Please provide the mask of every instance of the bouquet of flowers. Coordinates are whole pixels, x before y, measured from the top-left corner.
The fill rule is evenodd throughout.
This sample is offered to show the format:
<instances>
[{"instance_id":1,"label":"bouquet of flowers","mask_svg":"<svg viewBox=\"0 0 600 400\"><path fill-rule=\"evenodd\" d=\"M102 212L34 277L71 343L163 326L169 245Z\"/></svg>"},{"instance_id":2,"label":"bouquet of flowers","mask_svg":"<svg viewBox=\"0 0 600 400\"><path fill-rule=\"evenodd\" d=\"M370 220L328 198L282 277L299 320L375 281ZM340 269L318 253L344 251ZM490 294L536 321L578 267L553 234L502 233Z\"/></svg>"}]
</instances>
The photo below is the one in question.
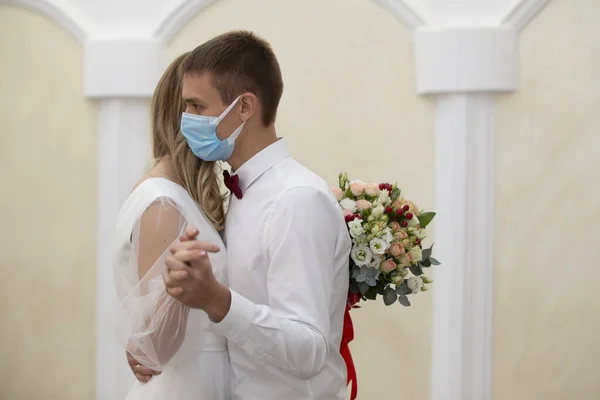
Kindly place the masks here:
<instances>
[{"instance_id":1,"label":"bouquet of flowers","mask_svg":"<svg viewBox=\"0 0 600 400\"><path fill-rule=\"evenodd\" d=\"M422 241L426 236L426 228L435 216L435 212L423 212L411 201L401 197L401 191L396 184L382 183L367 183L357 180L349 181L346 173L339 174L339 187L334 187L332 190L343 211L352 243L350 258L350 286L344 322L340 352L346 363L348 383L352 382L351 400L357 398L357 380L356 371L349 346L354 337L353 326L349 311L361 300L375 300L379 294L385 304L390 305L397 301L404 306L411 306L408 296L427 290L427 285L433 282L424 275L424 268L440 264L432 255L432 247L423 249Z\"/></svg>"},{"instance_id":2,"label":"bouquet of flowers","mask_svg":"<svg viewBox=\"0 0 600 400\"><path fill-rule=\"evenodd\" d=\"M435 216L435 212L423 212L411 201L401 197L401 191L396 184L380 183L367 183L357 180L349 181L346 173L339 175L339 186L332 189L343 211L353 245L350 258L350 282L349 305L352 307L361 300L375 300L379 294L387 306L397 302L405 306L411 306L407 296L428 290L427 285L433 282L424 273L424 268L440 264L432 255L432 247L423 249L422 242L427 234L425 229Z\"/></svg>"}]
</instances>

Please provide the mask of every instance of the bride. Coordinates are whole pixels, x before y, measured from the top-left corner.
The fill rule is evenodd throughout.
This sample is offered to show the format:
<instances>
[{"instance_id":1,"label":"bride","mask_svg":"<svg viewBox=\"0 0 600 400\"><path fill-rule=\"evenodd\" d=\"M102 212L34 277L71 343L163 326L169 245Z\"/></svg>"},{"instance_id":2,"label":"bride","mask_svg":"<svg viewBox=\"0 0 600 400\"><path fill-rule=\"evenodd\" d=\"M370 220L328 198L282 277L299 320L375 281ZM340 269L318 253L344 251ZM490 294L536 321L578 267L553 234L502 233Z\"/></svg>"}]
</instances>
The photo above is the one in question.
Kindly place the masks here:
<instances>
[{"instance_id":1,"label":"bride","mask_svg":"<svg viewBox=\"0 0 600 400\"><path fill-rule=\"evenodd\" d=\"M167 294L162 277L165 255L171 245L179 239L185 226L192 225L200 230L198 239L216 244L223 250L210 255L215 275L222 283L226 283L226 255L219 231L223 229L224 219L223 200L219 186L214 163L202 161L193 154L179 130L181 116L185 108L181 96L181 82L180 65L186 53L173 62L160 79L152 100L152 130L155 165L140 181L123 204L117 220L117 258L115 266L115 279L120 303L118 323L119 334L130 356L136 360L138 368L142 366L161 372L146 383L136 382L128 394L126 400L172 399L183 400L229 400L231 396L229 390L230 370L226 339L218 334L203 311L188 308Z\"/></svg>"}]
</instances>

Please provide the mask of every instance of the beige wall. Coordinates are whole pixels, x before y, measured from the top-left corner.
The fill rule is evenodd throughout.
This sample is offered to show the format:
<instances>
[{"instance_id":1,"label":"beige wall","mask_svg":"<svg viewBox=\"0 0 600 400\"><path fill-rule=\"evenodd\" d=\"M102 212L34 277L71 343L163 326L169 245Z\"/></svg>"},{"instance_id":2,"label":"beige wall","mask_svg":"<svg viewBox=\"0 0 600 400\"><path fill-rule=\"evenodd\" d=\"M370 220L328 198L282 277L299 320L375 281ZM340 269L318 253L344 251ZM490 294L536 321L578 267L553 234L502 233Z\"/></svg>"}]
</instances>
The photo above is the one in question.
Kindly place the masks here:
<instances>
[{"instance_id":1,"label":"beige wall","mask_svg":"<svg viewBox=\"0 0 600 400\"><path fill-rule=\"evenodd\" d=\"M279 135L287 138L293 155L312 170L334 183L340 170L346 170L356 178L399 180L407 195L428 208L433 208L433 101L417 97L414 85L413 50L410 33L389 13L370 1L358 0L305 0L296 2L275 0L221 0L196 17L177 35L169 46L170 59L214 36L232 29L247 29L257 32L271 43L279 59L284 76L285 88L277 123ZM408 398L418 400L429 399L431 296L427 293L415 298L413 307L408 309L396 304L388 309L381 303L353 311L357 337L352 347L359 375L359 399ZM312 29L306 30L306 21L312 21Z\"/></svg>"},{"instance_id":2,"label":"beige wall","mask_svg":"<svg viewBox=\"0 0 600 400\"><path fill-rule=\"evenodd\" d=\"M49 20L31 11L0 4L0 242L2 257L0 272L3 282L0 296L0 399L15 400L43 400L93 399L95 390L94 362L96 195L96 106L83 98L82 48L68 33Z\"/></svg>"},{"instance_id":3,"label":"beige wall","mask_svg":"<svg viewBox=\"0 0 600 400\"><path fill-rule=\"evenodd\" d=\"M600 4L597 0L554 0L522 34L521 51L521 86L519 93L499 98L497 117L497 181L493 393L494 400L589 400L600 399L600 369L597 364L600 357L600 298L598 294L600 248L597 244L600 234L600 98L600 25L598 19Z\"/></svg>"}]
</instances>

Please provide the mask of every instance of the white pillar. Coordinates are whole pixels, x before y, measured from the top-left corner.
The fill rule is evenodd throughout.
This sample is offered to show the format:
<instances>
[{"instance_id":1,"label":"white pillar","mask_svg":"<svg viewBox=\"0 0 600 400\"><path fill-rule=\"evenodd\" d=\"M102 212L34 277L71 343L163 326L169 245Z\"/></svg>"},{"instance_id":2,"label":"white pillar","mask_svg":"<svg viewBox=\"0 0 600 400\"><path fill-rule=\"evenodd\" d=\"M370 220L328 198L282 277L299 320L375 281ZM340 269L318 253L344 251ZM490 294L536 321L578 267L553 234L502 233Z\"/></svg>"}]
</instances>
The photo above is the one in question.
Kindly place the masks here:
<instances>
[{"instance_id":1,"label":"white pillar","mask_svg":"<svg viewBox=\"0 0 600 400\"><path fill-rule=\"evenodd\" d=\"M134 378L126 362L125 351L116 338L115 314L118 304L113 278L114 242L116 219L119 209L135 184L141 177L150 160L150 117L149 100L163 66L163 47L160 41L140 39L115 39L88 41L85 51L86 75L85 80L85 93L87 97L99 99L101 103L98 126L98 200L97 264L96 373L96 399L101 400L123 399Z\"/></svg>"},{"instance_id":2,"label":"white pillar","mask_svg":"<svg viewBox=\"0 0 600 400\"><path fill-rule=\"evenodd\" d=\"M420 93L438 95L435 126L436 134L436 251L436 256L443 264L435 270L433 339L432 400L489 400L491 383L492 314L493 286L494 155L494 105L493 92L514 90L516 83L517 48L516 32L510 26L489 28L421 28L415 34L417 76L417 86Z\"/></svg>"}]
</instances>

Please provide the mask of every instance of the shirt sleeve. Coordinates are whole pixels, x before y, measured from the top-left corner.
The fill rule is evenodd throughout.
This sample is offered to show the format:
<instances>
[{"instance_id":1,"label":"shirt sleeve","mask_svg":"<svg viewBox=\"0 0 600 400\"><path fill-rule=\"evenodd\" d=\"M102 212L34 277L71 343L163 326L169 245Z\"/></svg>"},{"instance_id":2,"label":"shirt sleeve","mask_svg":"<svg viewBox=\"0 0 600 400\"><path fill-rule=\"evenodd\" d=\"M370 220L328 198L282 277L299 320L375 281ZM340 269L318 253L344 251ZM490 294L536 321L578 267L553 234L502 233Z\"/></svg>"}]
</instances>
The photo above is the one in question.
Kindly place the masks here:
<instances>
[{"instance_id":1,"label":"shirt sleeve","mask_svg":"<svg viewBox=\"0 0 600 400\"><path fill-rule=\"evenodd\" d=\"M328 351L328 339L330 332L330 309L333 287L335 254L339 214L332 198L312 187L296 187L285 192L277 203L266 228L265 245L269 259L267 282L269 305L257 305L232 290L231 308L226 316L216 327L219 331L251 356L284 370L302 379L310 379L319 373L326 363Z\"/></svg>"}]
</instances>

